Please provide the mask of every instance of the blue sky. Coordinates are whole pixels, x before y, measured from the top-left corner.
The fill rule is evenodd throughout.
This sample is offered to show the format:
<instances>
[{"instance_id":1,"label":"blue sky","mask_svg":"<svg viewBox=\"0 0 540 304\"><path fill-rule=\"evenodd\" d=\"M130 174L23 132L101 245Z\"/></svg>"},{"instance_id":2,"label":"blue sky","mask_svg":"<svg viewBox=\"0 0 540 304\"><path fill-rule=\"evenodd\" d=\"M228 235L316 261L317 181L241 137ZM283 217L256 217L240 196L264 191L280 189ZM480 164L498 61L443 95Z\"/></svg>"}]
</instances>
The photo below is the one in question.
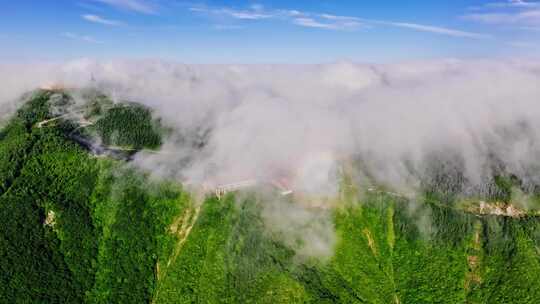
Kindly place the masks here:
<instances>
[{"instance_id":1,"label":"blue sky","mask_svg":"<svg viewBox=\"0 0 540 304\"><path fill-rule=\"evenodd\" d=\"M386 0L372 1L351 0L337 1L298 0L294 1L196 1L134 0L4 0L0 12L0 61L51 60L63 60L84 57L103 59L130 58L158 58L190 63L307 63L349 60L360 62L388 62L440 58L477 58L537 56L540 50L540 1L506 0L390 1Z\"/></svg>"}]
</instances>

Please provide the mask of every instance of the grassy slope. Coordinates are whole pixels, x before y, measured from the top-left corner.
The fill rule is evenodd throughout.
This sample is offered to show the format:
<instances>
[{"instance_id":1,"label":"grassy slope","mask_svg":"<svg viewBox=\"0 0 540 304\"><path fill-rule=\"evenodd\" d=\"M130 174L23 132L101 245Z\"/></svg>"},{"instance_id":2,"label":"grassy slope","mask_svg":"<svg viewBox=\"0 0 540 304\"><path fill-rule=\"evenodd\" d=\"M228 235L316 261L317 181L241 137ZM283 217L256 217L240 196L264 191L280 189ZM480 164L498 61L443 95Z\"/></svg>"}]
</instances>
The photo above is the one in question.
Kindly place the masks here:
<instances>
[{"instance_id":1,"label":"grassy slope","mask_svg":"<svg viewBox=\"0 0 540 304\"><path fill-rule=\"evenodd\" d=\"M255 199L249 199L237 205L230 195L227 199L220 201L214 198L206 199L199 217L180 253L167 268L166 275L159 283L159 293L155 299L155 303L288 303L301 302L309 297L301 283L295 280L295 275L287 268L292 266L293 252L278 242L271 240L264 231L262 222Z\"/></svg>"},{"instance_id":2,"label":"grassy slope","mask_svg":"<svg viewBox=\"0 0 540 304\"><path fill-rule=\"evenodd\" d=\"M292 251L263 230L255 200L248 200L238 204L231 199L219 202L213 199L206 201L201 215L176 261L170 265L167 274L159 284L161 292L155 303L423 303L533 303L540 289L538 242L539 222L535 219L520 220L496 217L479 217L436 205L424 205L421 211L412 211L407 207L410 202L398 201L391 197L377 194L368 197L360 204L337 210L335 214L335 224L339 239L334 255L328 263L295 259ZM431 222L420 228L418 217L429 216Z\"/></svg>"},{"instance_id":3,"label":"grassy slope","mask_svg":"<svg viewBox=\"0 0 540 304\"><path fill-rule=\"evenodd\" d=\"M94 215L94 220L100 233L99 250L95 285L90 296L91 302L104 303L130 303L150 300L154 291L155 273L156 264L162 249L166 247L170 237L166 234L168 226L172 221L174 216L179 213L185 203L185 199L180 190L168 185L161 185L151 186L145 185L145 180L130 171L122 173L120 177L121 181L100 186L101 193L94 196L96 208Z\"/></svg>"}]
</instances>

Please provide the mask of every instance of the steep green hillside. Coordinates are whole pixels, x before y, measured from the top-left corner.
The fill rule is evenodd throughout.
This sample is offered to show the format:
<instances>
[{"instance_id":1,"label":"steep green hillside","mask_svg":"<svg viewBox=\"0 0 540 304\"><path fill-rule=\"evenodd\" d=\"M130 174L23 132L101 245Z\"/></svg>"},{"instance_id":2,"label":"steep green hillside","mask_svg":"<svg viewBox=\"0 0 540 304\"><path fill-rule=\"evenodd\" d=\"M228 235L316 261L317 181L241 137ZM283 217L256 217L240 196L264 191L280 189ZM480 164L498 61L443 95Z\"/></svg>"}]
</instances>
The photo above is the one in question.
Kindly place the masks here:
<instances>
[{"instance_id":1,"label":"steep green hillside","mask_svg":"<svg viewBox=\"0 0 540 304\"><path fill-rule=\"evenodd\" d=\"M95 156L89 147L77 137L101 136L101 145L128 146L133 149L156 148L161 144L160 129L149 110L134 104L111 105L105 96L98 94L91 95L84 109L86 128L77 119L59 119L39 125L66 113L58 112L58 100L70 105L69 94L60 99L55 92L37 91L0 132L0 303L537 303L540 298L540 219L531 213L512 216L477 212L474 201L481 199L511 202L520 183L502 174L493 179L493 191L473 197L459 196L459 187L445 182L446 168L435 167L433 178L426 182L424 195L414 201L381 191L366 191L344 186L335 208L322 210L307 208L307 212L321 212L330 215L337 239L331 256L303 256L286 237L287 226L279 232L268 228L264 218L265 204L271 204L273 199L253 193L237 196L230 194L219 200L211 195L199 201L174 182L153 180L119 160ZM298 204L294 197L282 204Z\"/></svg>"}]
</instances>

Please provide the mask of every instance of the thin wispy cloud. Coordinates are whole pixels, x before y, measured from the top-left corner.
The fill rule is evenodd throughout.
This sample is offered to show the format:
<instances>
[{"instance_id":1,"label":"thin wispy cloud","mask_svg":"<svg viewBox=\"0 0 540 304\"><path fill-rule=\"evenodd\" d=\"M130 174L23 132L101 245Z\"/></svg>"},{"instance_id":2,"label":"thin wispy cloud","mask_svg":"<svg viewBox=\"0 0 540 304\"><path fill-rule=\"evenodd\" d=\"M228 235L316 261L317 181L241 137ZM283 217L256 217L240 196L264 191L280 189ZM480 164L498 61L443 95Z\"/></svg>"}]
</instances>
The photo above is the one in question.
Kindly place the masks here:
<instances>
[{"instance_id":1,"label":"thin wispy cloud","mask_svg":"<svg viewBox=\"0 0 540 304\"><path fill-rule=\"evenodd\" d=\"M157 14L157 8L155 4L151 2L144 0L93 0L93 1L108 5L120 9L139 13L148 14Z\"/></svg>"},{"instance_id":2,"label":"thin wispy cloud","mask_svg":"<svg viewBox=\"0 0 540 304\"><path fill-rule=\"evenodd\" d=\"M190 7L191 12L227 17L240 20L251 20L272 19L281 20L292 24L298 26L328 30L355 30L373 27L379 25L389 26L430 33L435 34L461 38L481 39L492 38L487 34L477 33L455 29L415 23L374 20L351 16L341 16L324 13L314 13L283 9L273 10L268 10L259 5L253 6L247 9L240 10L227 7L214 8L201 5Z\"/></svg>"},{"instance_id":3,"label":"thin wispy cloud","mask_svg":"<svg viewBox=\"0 0 540 304\"><path fill-rule=\"evenodd\" d=\"M261 19L265 19L275 17L271 15L258 12L250 11L239 11L224 9L221 13L227 14L234 18L241 19L256 20Z\"/></svg>"},{"instance_id":4,"label":"thin wispy cloud","mask_svg":"<svg viewBox=\"0 0 540 304\"><path fill-rule=\"evenodd\" d=\"M353 22L357 22L361 21L361 19L356 17L344 16L335 15L329 14L319 14L318 16L324 19L337 21L341 21L346 22L346 21Z\"/></svg>"},{"instance_id":5,"label":"thin wispy cloud","mask_svg":"<svg viewBox=\"0 0 540 304\"><path fill-rule=\"evenodd\" d=\"M512 13L483 13L468 14L462 17L468 20L489 24L519 25L540 25L540 9L536 9L534 10L530 10Z\"/></svg>"},{"instance_id":6,"label":"thin wispy cloud","mask_svg":"<svg viewBox=\"0 0 540 304\"><path fill-rule=\"evenodd\" d=\"M202 13L206 14L227 16L235 19L252 20L256 20L272 18L276 17L275 14L258 9L240 10L233 9L229 8L212 8L201 6L196 7L191 7L190 10L194 12Z\"/></svg>"},{"instance_id":7,"label":"thin wispy cloud","mask_svg":"<svg viewBox=\"0 0 540 304\"><path fill-rule=\"evenodd\" d=\"M391 22L383 21L379 23L390 26L402 28L431 33L455 37L468 38L479 39L483 39L492 38L492 36L487 34L483 34L458 30L441 27L413 23L397 22Z\"/></svg>"},{"instance_id":8,"label":"thin wispy cloud","mask_svg":"<svg viewBox=\"0 0 540 304\"><path fill-rule=\"evenodd\" d=\"M362 23L355 21L340 21L331 23L318 21L313 18L305 17L301 17L299 18L294 18L292 22L296 25L307 27L326 29L335 30L352 30L357 29L362 26Z\"/></svg>"},{"instance_id":9,"label":"thin wispy cloud","mask_svg":"<svg viewBox=\"0 0 540 304\"><path fill-rule=\"evenodd\" d=\"M361 24L356 18L337 16L325 14L312 14L295 10L269 10L260 5L253 5L246 9L238 9L226 7L215 8L204 6L190 7L190 11L204 14L217 16L228 17L239 20L254 20L277 19L291 23L298 26L334 30L341 30L358 28Z\"/></svg>"},{"instance_id":10,"label":"thin wispy cloud","mask_svg":"<svg viewBox=\"0 0 540 304\"><path fill-rule=\"evenodd\" d=\"M69 32L66 32L62 33L63 38L64 37L73 40L80 41L88 43L99 44L103 44L103 42L98 40L91 36L85 35L80 35L75 33Z\"/></svg>"},{"instance_id":11,"label":"thin wispy cloud","mask_svg":"<svg viewBox=\"0 0 540 304\"><path fill-rule=\"evenodd\" d=\"M534 8L540 8L540 2L527 1L519 0L508 0L510 1L500 2L495 2L487 3L481 6L477 6L469 7L470 10L494 9L501 8L527 9Z\"/></svg>"},{"instance_id":12,"label":"thin wispy cloud","mask_svg":"<svg viewBox=\"0 0 540 304\"><path fill-rule=\"evenodd\" d=\"M113 26L119 26L124 25L124 23L120 21L107 19L97 15L90 14L86 14L81 16L84 20L91 22L100 24L104 25Z\"/></svg>"},{"instance_id":13,"label":"thin wispy cloud","mask_svg":"<svg viewBox=\"0 0 540 304\"><path fill-rule=\"evenodd\" d=\"M317 28L332 29L337 29L336 25L326 23L322 23L315 20L311 18L294 18L293 23L300 26Z\"/></svg>"},{"instance_id":14,"label":"thin wispy cloud","mask_svg":"<svg viewBox=\"0 0 540 304\"><path fill-rule=\"evenodd\" d=\"M473 8L477 12L466 14L461 17L466 20L487 24L494 25L533 26L540 26L540 2L534 2L518 0L513 1L489 3L483 6Z\"/></svg>"}]
</instances>

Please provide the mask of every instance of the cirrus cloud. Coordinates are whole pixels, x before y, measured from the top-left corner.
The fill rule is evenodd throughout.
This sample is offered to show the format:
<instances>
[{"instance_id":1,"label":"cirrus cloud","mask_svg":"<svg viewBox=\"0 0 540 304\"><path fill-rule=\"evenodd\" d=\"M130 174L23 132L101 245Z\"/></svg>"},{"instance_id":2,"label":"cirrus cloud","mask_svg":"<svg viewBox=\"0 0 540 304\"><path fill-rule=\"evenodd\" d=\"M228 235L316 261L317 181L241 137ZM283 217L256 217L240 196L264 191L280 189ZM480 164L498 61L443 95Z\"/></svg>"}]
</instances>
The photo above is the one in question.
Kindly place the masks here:
<instances>
[{"instance_id":1,"label":"cirrus cloud","mask_svg":"<svg viewBox=\"0 0 540 304\"><path fill-rule=\"evenodd\" d=\"M95 23L104 24L102 25L117 26L124 25L124 23L120 21L108 19L102 17L97 15L90 14L86 14L81 16L84 20Z\"/></svg>"},{"instance_id":2,"label":"cirrus cloud","mask_svg":"<svg viewBox=\"0 0 540 304\"><path fill-rule=\"evenodd\" d=\"M148 14L157 14L157 8L155 4L151 2L144 0L94 0L94 1L114 7L120 9L139 13Z\"/></svg>"},{"instance_id":3,"label":"cirrus cloud","mask_svg":"<svg viewBox=\"0 0 540 304\"><path fill-rule=\"evenodd\" d=\"M480 7L473 7L472 9L478 12L466 14L462 16L463 19L491 25L509 25L525 27L530 26L540 26L540 2L536 2L517 0L510 0L512 1L489 3Z\"/></svg>"},{"instance_id":4,"label":"cirrus cloud","mask_svg":"<svg viewBox=\"0 0 540 304\"><path fill-rule=\"evenodd\" d=\"M278 20L298 26L328 30L356 30L381 25L394 27L429 33L454 37L465 38L480 39L491 38L490 35L431 25L406 22L399 22L388 20L377 20L352 16L341 16L325 13L315 13L289 9L267 9L260 5L251 6L245 9L240 9L229 7L211 7L203 5L190 6L189 10L193 12L205 15L218 16L232 18L240 21L245 20L257 21L258 20Z\"/></svg>"}]
</instances>

